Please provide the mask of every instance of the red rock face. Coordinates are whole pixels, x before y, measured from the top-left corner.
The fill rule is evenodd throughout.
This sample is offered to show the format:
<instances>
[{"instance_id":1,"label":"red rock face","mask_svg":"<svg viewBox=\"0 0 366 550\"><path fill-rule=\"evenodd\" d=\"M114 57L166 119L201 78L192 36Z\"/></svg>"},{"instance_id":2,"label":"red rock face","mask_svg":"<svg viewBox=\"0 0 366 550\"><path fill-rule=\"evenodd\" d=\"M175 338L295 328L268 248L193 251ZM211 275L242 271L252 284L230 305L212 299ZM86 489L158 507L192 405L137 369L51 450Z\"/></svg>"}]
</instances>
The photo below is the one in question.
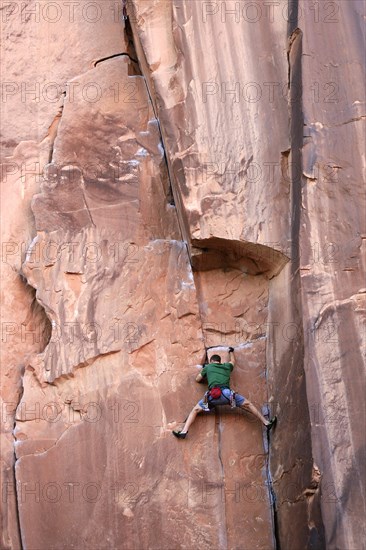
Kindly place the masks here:
<instances>
[{"instance_id":1,"label":"red rock face","mask_svg":"<svg viewBox=\"0 0 366 550\"><path fill-rule=\"evenodd\" d=\"M362 4L356 1L312 6L301 1L264 6L258 3L146 1L134 0L127 4L128 20L122 20L122 6L109 0L71 7L55 3L6 4L2 8L2 21L7 40L2 59L8 75L3 89L2 244L3 303L1 388L2 406L2 548L72 548L167 549L200 547L210 549L347 549L359 549L365 508L362 485L364 373L362 355L365 315L364 266L361 255L365 233L361 168L363 101L360 27ZM199 416L183 442L172 437L206 388L194 383L200 365L217 349L226 362L228 345L234 346L236 363L231 384L265 414L278 414L277 426L269 441L259 421L246 411L225 407Z\"/></svg>"}]
</instances>

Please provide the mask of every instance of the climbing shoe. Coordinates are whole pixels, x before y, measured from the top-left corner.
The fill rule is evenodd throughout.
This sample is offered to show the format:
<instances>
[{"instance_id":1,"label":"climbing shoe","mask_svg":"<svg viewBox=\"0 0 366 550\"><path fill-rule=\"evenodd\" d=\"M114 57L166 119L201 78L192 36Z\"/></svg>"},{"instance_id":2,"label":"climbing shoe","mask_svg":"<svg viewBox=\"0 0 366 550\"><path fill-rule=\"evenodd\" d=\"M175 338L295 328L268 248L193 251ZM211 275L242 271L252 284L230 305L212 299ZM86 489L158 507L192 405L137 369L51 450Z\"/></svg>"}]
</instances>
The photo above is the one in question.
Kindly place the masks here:
<instances>
[{"instance_id":1,"label":"climbing shoe","mask_svg":"<svg viewBox=\"0 0 366 550\"><path fill-rule=\"evenodd\" d=\"M188 432L182 432L177 430L173 430L173 432L172 432L174 436L180 439L185 439L185 436L186 438Z\"/></svg>"},{"instance_id":2,"label":"climbing shoe","mask_svg":"<svg viewBox=\"0 0 366 550\"><path fill-rule=\"evenodd\" d=\"M267 430L267 432L271 432L269 431L273 428L275 428L277 421L277 416L274 416L270 421L270 423L266 426Z\"/></svg>"}]
</instances>

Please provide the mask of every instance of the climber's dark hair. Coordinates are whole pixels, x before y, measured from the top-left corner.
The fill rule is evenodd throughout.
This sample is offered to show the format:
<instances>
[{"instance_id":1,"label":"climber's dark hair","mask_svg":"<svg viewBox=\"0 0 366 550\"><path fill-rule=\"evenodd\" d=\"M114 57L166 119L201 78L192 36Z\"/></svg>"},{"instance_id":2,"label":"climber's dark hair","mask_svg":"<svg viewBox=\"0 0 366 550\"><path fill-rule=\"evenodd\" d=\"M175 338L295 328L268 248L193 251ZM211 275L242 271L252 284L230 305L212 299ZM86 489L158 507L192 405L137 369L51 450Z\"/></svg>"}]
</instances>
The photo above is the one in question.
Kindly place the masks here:
<instances>
[{"instance_id":1,"label":"climber's dark hair","mask_svg":"<svg viewBox=\"0 0 366 550\"><path fill-rule=\"evenodd\" d=\"M215 356L214 354L211 358L211 362L214 362L221 363L221 358L220 356L215 354Z\"/></svg>"}]
</instances>

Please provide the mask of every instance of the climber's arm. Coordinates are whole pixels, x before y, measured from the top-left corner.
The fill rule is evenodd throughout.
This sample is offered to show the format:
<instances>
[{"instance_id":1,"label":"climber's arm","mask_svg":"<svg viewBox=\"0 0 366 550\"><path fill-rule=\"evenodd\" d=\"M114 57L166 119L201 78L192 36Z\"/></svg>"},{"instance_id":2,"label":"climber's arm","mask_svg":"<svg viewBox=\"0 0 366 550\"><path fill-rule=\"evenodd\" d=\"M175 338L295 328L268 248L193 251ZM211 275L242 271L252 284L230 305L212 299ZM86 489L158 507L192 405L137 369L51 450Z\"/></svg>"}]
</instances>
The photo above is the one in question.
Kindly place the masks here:
<instances>
[{"instance_id":1,"label":"climber's arm","mask_svg":"<svg viewBox=\"0 0 366 550\"><path fill-rule=\"evenodd\" d=\"M233 369L235 366L235 359L234 354L234 350L231 346L231 348L229 348L229 362L233 365Z\"/></svg>"},{"instance_id":2,"label":"climber's arm","mask_svg":"<svg viewBox=\"0 0 366 550\"><path fill-rule=\"evenodd\" d=\"M206 366L204 365L200 372L201 373L198 373L195 380L199 383L203 381L206 377L207 375L206 370Z\"/></svg>"}]
</instances>

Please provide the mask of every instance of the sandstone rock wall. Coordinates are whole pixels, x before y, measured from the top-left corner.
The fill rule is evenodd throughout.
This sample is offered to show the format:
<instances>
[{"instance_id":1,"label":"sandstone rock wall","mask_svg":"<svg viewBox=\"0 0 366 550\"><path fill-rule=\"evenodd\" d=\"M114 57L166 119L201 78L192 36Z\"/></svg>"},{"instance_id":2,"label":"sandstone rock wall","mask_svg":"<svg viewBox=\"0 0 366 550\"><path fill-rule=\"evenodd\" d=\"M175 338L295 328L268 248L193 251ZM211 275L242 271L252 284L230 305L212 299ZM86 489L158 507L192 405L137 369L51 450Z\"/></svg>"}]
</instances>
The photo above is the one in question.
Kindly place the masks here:
<instances>
[{"instance_id":1,"label":"sandstone rock wall","mask_svg":"<svg viewBox=\"0 0 366 550\"><path fill-rule=\"evenodd\" d=\"M331 547L358 547L355 535L361 529L354 508L364 509L358 490L364 463L362 436L355 424L350 428L353 407L365 418L357 391L364 391L364 365L362 360L364 311L364 273L363 238L365 227L364 190L360 184L364 167L358 144L364 144L364 101L362 56L364 40L360 26L364 9L360 2L338 3L312 6L305 2L285 2L279 7L288 9L287 29L277 10L266 29L270 16L256 19L259 7L254 5L251 22L244 4L235 4L229 16L226 3L194 4L188 6L160 4L157 12L145 3L134 2L135 28L146 59L151 86L157 96L162 120L170 118L164 125L166 146L172 159L178 157L183 168L173 167L178 207L185 224L188 241L205 249L206 260L197 259L195 250L191 251L192 262L198 269L220 265L235 266L249 272L248 257L271 271L276 263L283 267L277 251L286 251L292 262L270 285L269 328L278 328L267 349L272 396L284 418L273 445L274 482L279 494L278 503L279 532L287 547L302 544L323 545L317 486L318 464L323 477L322 507L327 545ZM280 78L274 81L267 57L261 55L261 47L266 47L266 38L277 36L270 60L276 60L277 76L287 76L288 93L278 102L278 96L251 102L244 92L263 89L270 81L276 91ZM261 165L281 166L281 177L275 181L268 177L256 180L254 196L248 189L249 174L244 170L231 172L228 163L246 157ZM188 158L199 150L203 159L208 154L205 140L198 139L202 132L216 158L206 170L210 177L201 179L202 164L193 170ZM182 128L174 119L184 119L172 110L172 96L184 97L175 108L196 113L197 124ZM164 35L167 54L159 58L153 46L157 34ZM254 66L245 58L249 43L255 42L259 62ZM202 48L208 59L203 66L191 62L191 54ZM222 171L230 183L219 190L223 179L218 160L223 150L227 164ZM343 328L353 316L352 344L341 344L349 338ZM240 183L235 201L230 200L230 187L238 176ZM286 453L282 436L291 433L292 453ZM240 139L234 121L237 106L241 114ZM241 240L234 260L229 252L239 235ZM358 504L343 516L340 510L351 500ZM257 245L269 243L268 234L273 237L271 254ZM271 107L275 107L276 127L265 127L273 114ZM295 507L303 510L294 516L303 519L290 525ZM283 214L279 222L272 209L275 203ZM237 44L242 53L243 64L237 62ZM180 55L189 42L190 56ZM354 149L348 151L344 142L355 143ZM270 225L274 218L277 223L278 234ZM244 216L230 215L237 207ZM246 229L237 233L242 218ZM251 128L258 130L260 139L251 134ZM170 34L165 20L173 20ZM255 115L260 104L261 120ZM221 131L229 121L230 131ZM313 457L309 420L315 453ZM245 198L245 205L240 203L241 192ZM215 248L216 258L212 254L207 248ZM308 529L302 522L308 515ZM210 185L209 198L203 197ZM183 185L192 180L188 190Z\"/></svg>"},{"instance_id":2,"label":"sandstone rock wall","mask_svg":"<svg viewBox=\"0 0 366 550\"><path fill-rule=\"evenodd\" d=\"M311 414L314 458L323 474L322 485L323 491L322 510L329 548L356 548L360 546L360 533L364 533L364 522L359 513L366 511L362 488L365 478L365 440L362 425L366 417L365 403L363 398L365 387L365 235L366 223L364 142L365 128L364 46L365 37L361 22L365 14L365 5L360 2L341 3L331 15L332 22L321 32L311 32L313 25L301 1L300 6L304 13L303 23L304 35L303 81L308 81L316 74L320 94L325 94L324 101L316 96L304 96L303 197L300 238L301 256L301 279L305 344L305 364L308 398Z\"/></svg>"},{"instance_id":3,"label":"sandstone rock wall","mask_svg":"<svg viewBox=\"0 0 366 550\"><path fill-rule=\"evenodd\" d=\"M241 17L225 18L226 4L197 2L168 2L162 0L153 4L139 0L132 2L131 15L137 51L142 51L145 64L144 71L157 107L174 182L173 189L184 234L189 246L193 264L201 269L217 266L231 265L237 268L242 261L245 269L257 273L268 269L277 270L286 262L283 252L287 250L289 229L289 204L290 186L283 173L283 165L289 148L287 90L286 21L281 17L263 19L260 25ZM196 247L215 250L215 257L201 259ZM250 53L254 42L259 62L253 60Z\"/></svg>"},{"instance_id":4,"label":"sandstone rock wall","mask_svg":"<svg viewBox=\"0 0 366 550\"><path fill-rule=\"evenodd\" d=\"M122 4L114 1L69 3L28 2L1 4L3 35L7 37L1 59L7 75L2 90L2 280L2 391L2 549L83 548L162 549L203 547L220 549L258 548L359 550L365 507L362 485L364 445L362 423L364 370L362 354L365 315L362 252L365 236L362 181L363 122L362 3L357 0L319 4L293 0L270 3L131 0L127 5L128 21L122 19ZM258 421L242 411L221 410L198 419L185 442L171 436L204 390L193 381L209 347L235 345L237 362L232 384L265 413L278 414L279 422L269 444Z\"/></svg>"},{"instance_id":5,"label":"sandstone rock wall","mask_svg":"<svg viewBox=\"0 0 366 550\"><path fill-rule=\"evenodd\" d=\"M38 192L43 173L52 156L53 144L62 108L66 81L90 68L95 60L112 54L119 50L123 34L119 18L110 11L112 3L100 4L104 17L96 17L93 7L60 5L33 1L27 3L2 1L0 6L2 47L1 52L1 232L2 246L1 279L2 344L1 351L1 393L2 407L1 430L1 482L2 488L1 543L3 548L19 548L20 542L14 480L14 439L12 434L15 411L22 393L22 373L32 354L43 351L50 337L50 323L35 297L34 289L26 283L21 268L27 251L35 235L34 217L30 205L33 196Z\"/></svg>"}]
</instances>

